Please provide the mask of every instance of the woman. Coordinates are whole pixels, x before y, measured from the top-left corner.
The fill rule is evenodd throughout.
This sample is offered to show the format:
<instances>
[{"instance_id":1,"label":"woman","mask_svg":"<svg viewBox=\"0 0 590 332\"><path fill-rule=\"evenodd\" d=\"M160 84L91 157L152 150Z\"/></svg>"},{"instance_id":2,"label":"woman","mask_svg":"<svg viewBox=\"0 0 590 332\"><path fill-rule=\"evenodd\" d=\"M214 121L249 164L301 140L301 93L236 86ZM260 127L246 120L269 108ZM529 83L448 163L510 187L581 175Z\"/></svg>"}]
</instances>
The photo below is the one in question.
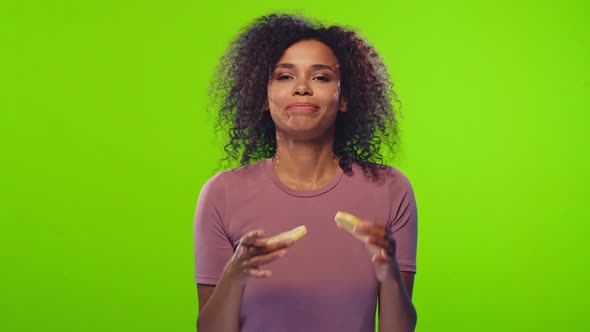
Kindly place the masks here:
<instances>
[{"instance_id":1,"label":"woman","mask_svg":"<svg viewBox=\"0 0 590 332\"><path fill-rule=\"evenodd\" d=\"M416 323L416 313L411 300L416 261L417 217L415 198L409 180L397 169L381 164L381 143L393 148L397 139L397 128L391 99L394 94L384 65L373 48L351 31L338 27L326 27L289 15L271 15L258 19L235 40L222 59L214 89L220 102L220 126L229 131L230 141L226 146L229 158L239 160L241 167L218 173L206 182L200 194L195 216L195 266L200 310L197 325L199 331L374 331L376 305L379 304L379 331L412 331ZM346 211L364 220L354 231L366 235L364 243L337 228L333 220L337 211ZM290 239L270 245L265 239L304 224L309 232L295 243Z\"/></svg>"}]
</instances>

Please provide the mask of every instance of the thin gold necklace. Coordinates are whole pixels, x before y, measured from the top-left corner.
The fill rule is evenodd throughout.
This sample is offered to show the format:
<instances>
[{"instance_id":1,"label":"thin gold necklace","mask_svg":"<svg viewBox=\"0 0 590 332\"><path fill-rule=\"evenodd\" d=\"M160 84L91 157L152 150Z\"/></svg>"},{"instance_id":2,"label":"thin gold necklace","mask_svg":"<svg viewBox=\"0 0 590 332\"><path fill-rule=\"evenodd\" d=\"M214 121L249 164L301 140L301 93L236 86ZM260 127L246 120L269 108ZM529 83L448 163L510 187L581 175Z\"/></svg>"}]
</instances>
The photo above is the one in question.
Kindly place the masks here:
<instances>
[{"instance_id":1,"label":"thin gold necklace","mask_svg":"<svg viewBox=\"0 0 590 332\"><path fill-rule=\"evenodd\" d=\"M275 167L279 165L280 161L279 155L278 153L274 153L276 154L271 158L271 162ZM338 159L332 151L332 160L336 160Z\"/></svg>"}]
</instances>

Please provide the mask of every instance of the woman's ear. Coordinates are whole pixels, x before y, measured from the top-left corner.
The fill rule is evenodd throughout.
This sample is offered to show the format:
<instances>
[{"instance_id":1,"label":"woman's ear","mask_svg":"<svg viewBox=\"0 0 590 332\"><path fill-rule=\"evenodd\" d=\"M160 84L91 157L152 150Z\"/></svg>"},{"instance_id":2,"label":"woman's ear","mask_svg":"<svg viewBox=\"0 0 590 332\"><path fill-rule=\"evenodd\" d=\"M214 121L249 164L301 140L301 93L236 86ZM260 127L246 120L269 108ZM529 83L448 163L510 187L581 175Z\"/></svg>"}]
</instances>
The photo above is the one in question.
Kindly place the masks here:
<instances>
[{"instance_id":1,"label":"woman's ear","mask_svg":"<svg viewBox=\"0 0 590 332\"><path fill-rule=\"evenodd\" d=\"M347 104L345 99L343 98L340 99L339 111L344 112L348 111L347 110Z\"/></svg>"},{"instance_id":2,"label":"woman's ear","mask_svg":"<svg viewBox=\"0 0 590 332\"><path fill-rule=\"evenodd\" d=\"M267 98L266 101L264 103L262 110L265 111L269 110L269 103Z\"/></svg>"}]
</instances>

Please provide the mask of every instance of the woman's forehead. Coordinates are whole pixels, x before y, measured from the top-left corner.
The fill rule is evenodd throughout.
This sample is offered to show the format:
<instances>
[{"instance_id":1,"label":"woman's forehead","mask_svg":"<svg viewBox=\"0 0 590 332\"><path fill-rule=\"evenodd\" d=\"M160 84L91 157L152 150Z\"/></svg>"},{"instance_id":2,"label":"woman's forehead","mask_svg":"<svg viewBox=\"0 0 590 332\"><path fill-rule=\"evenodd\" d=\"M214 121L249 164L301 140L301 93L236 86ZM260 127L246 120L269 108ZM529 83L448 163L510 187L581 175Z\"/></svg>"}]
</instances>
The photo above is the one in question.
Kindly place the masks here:
<instances>
[{"instance_id":1,"label":"woman's forehead","mask_svg":"<svg viewBox=\"0 0 590 332\"><path fill-rule=\"evenodd\" d=\"M277 63L276 68L289 66L294 67L313 67L313 69L322 69L321 66L326 66L331 69L336 70L338 66L338 62L336 57L331 49L323 43L315 40L304 40L296 43L287 48Z\"/></svg>"}]
</instances>

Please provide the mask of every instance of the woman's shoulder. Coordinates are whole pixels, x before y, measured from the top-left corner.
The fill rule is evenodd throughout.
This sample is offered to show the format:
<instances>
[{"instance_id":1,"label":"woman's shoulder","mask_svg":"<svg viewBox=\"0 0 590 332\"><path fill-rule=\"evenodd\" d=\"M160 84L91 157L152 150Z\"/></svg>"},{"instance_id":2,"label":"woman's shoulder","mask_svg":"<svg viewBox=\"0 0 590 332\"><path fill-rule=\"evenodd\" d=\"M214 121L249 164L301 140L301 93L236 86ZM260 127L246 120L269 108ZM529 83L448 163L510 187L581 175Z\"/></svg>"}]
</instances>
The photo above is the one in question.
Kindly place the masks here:
<instances>
[{"instance_id":1,"label":"woman's shoulder","mask_svg":"<svg viewBox=\"0 0 590 332\"><path fill-rule=\"evenodd\" d=\"M411 186L409 177L401 170L394 166L384 164L380 164L368 162L364 162L366 170L362 168L364 164L357 162L352 163L353 173L354 177L362 177L366 179L370 178L374 182L381 184L387 184L391 186ZM370 176L373 170L375 176Z\"/></svg>"},{"instance_id":2,"label":"woman's shoulder","mask_svg":"<svg viewBox=\"0 0 590 332\"><path fill-rule=\"evenodd\" d=\"M259 177L265 174L263 169L265 159L254 163L225 170L219 171L208 179L203 186L204 189L211 191L219 191L228 186L233 187L242 185L244 181L249 182L254 180Z\"/></svg>"}]
</instances>

